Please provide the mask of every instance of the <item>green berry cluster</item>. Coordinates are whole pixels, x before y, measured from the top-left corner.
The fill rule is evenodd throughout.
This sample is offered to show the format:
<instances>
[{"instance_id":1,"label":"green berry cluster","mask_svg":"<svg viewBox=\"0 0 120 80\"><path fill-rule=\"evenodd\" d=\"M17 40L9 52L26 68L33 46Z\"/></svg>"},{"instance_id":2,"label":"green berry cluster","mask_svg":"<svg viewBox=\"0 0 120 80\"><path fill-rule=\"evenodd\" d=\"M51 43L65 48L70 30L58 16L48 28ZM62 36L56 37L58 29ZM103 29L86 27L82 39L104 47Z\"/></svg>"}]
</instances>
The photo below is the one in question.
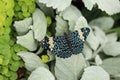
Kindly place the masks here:
<instances>
[{"instance_id":1,"label":"green berry cluster","mask_svg":"<svg viewBox=\"0 0 120 80\"><path fill-rule=\"evenodd\" d=\"M17 20L26 18L31 16L31 15L34 11L36 7L35 2L35 0L15 0L15 8L14 6L15 10L15 17Z\"/></svg>"}]
</instances>

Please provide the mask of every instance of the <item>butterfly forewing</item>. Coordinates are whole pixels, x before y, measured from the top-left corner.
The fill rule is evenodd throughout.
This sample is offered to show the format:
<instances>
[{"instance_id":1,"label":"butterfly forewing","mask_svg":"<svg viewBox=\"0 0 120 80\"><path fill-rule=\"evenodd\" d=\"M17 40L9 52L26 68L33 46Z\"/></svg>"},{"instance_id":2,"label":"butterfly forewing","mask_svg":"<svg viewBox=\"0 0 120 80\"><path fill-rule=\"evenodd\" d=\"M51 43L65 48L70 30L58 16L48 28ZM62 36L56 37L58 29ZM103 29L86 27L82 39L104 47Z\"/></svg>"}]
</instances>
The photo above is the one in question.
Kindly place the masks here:
<instances>
[{"instance_id":1,"label":"butterfly forewing","mask_svg":"<svg viewBox=\"0 0 120 80\"><path fill-rule=\"evenodd\" d=\"M81 52L83 48L83 43L84 43L80 38L79 33L78 35L78 31L74 31L76 32L73 32L69 34L68 35L69 39L72 49L72 54L77 54L81 53Z\"/></svg>"}]
</instances>

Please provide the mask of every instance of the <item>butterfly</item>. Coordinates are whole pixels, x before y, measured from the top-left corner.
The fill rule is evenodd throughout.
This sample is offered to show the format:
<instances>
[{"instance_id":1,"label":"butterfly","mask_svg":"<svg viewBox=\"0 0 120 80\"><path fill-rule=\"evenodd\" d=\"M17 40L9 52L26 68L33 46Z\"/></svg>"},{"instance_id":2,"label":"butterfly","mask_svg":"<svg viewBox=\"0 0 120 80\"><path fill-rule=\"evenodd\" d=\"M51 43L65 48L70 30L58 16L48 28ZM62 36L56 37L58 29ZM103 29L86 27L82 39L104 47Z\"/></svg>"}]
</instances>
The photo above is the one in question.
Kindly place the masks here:
<instances>
[{"instance_id":1,"label":"butterfly","mask_svg":"<svg viewBox=\"0 0 120 80\"><path fill-rule=\"evenodd\" d=\"M58 57L63 58L67 58L71 56L72 54L76 54L74 55L81 53L83 49L84 45L84 41L85 41L90 31L90 29L86 27L82 28L78 30L75 30L75 31L68 34L65 33L63 36L59 36L49 37L50 38L46 37L45 37L42 44L42 48L47 49L51 51L57 55Z\"/></svg>"}]
</instances>

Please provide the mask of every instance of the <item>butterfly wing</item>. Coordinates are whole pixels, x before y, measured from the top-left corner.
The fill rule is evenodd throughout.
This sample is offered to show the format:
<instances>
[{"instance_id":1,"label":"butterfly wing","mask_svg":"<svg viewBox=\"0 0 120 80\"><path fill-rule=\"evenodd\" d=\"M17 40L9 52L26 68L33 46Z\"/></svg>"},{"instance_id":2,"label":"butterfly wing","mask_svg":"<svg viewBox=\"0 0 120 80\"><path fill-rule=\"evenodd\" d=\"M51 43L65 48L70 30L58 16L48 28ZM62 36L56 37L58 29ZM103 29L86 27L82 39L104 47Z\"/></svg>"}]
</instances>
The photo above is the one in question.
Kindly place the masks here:
<instances>
[{"instance_id":1,"label":"butterfly wing","mask_svg":"<svg viewBox=\"0 0 120 80\"><path fill-rule=\"evenodd\" d=\"M82 52L84 44L84 42L80 37L78 31L75 31L69 34L68 35L71 47L72 47L72 54L78 54Z\"/></svg>"},{"instance_id":2,"label":"butterfly wing","mask_svg":"<svg viewBox=\"0 0 120 80\"><path fill-rule=\"evenodd\" d=\"M49 38L45 38L45 40L43 42L42 47L45 49L51 50L53 52L59 57L63 58L67 58L71 56L73 54L78 54L82 52L84 44L84 39L85 41L90 31L90 29L88 28L82 28L79 30L77 30L69 34L67 34L64 36L57 36Z\"/></svg>"},{"instance_id":3,"label":"butterfly wing","mask_svg":"<svg viewBox=\"0 0 120 80\"><path fill-rule=\"evenodd\" d=\"M72 53L69 48L69 44L68 46L66 39L65 40L65 36L55 36L54 38L53 36L54 46L52 50L57 56L63 58L67 58L71 56L72 54Z\"/></svg>"}]
</instances>

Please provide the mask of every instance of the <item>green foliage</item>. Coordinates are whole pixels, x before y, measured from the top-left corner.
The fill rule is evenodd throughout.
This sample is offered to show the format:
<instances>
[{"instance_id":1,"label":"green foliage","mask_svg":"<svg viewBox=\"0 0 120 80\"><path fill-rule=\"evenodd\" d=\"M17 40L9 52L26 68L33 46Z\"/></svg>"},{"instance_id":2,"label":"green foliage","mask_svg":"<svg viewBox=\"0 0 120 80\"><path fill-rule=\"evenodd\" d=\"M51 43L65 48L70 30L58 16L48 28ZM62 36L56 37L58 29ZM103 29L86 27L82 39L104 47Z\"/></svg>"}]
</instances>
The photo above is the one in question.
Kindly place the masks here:
<instances>
[{"instance_id":1,"label":"green foliage","mask_svg":"<svg viewBox=\"0 0 120 80\"><path fill-rule=\"evenodd\" d=\"M18 76L16 71L17 71L20 66L21 60L20 58L16 53L23 50L27 50L25 49L19 45L15 43L15 39L14 38L12 34L11 36L12 31L14 35L15 34L11 29L11 25L13 21L14 11L14 0L0 0L0 80L16 80Z\"/></svg>"},{"instance_id":2,"label":"green foliage","mask_svg":"<svg viewBox=\"0 0 120 80\"><path fill-rule=\"evenodd\" d=\"M35 4L35 0L15 0L15 8L14 6L15 14L15 18L18 20L26 18L32 16L30 15L34 12L36 5Z\"/></svg>"}]
</instances>

